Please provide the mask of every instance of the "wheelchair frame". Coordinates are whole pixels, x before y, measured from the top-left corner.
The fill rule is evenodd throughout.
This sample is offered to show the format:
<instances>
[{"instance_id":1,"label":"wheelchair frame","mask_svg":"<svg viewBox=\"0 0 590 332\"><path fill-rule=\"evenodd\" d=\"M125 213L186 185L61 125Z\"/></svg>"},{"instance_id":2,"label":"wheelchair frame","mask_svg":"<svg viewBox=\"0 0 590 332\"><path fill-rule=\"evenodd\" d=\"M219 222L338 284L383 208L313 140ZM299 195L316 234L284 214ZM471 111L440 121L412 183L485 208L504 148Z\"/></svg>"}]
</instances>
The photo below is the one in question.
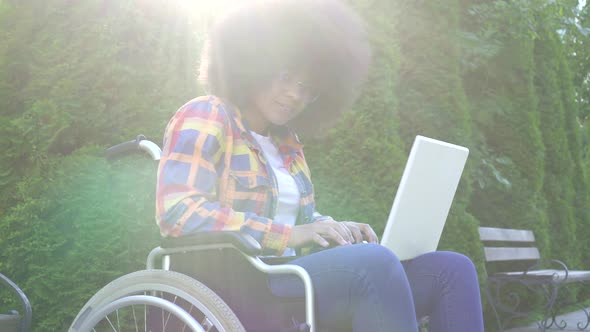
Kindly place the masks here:
<instances>
[{"instance_id":1,"label":"wheelchair frame","mask_svg":"<svg viewBox=\"0 0 590 332\"><path fill-rule=\"evenodd\" d=\"M239 250L242 255L257 269L262 272L268 274L293 274L297 276L303 281L305 292L305 302L306 322L310 328L310 332L315 332L315 322L314 293L312 281L306 270L299 266L286 264L280 265L270 265L263 262L259 257L255 256L249 255L236 245L229 243L222 243L218 244L198 244L190 246L174 248L169 248L155 247L149 254L147 260L146 268L149 270L156 268L156 260L161 259L162 269L168 270L169 260L169 255L177 253L184 253L203 250L227 248L233 248ZM249 236L245 234L240 234L240 236ZM251 241L255 241L252 237Z\"/></svg>"},{"instance_id":2,"label":"wheelchair frame","mask_svg":"<svg viewBox=\"0 0 590 332\"><path fill-rule=\"evenodd\" d=\"M25 294L14 282L4 275L0 273L0 285L7 287L11 292L11 293L17 297L21 305L21 309L23 310L22 317L20 312L14 310L7 314L0 314L0 326L2 329L9 328L13 331L12 326L7 326L12 324L16 325L16 331L21 332L29 332L32 320L32 309L29 300Z\"/></svg>"},{"instance_id":3,"label":"wheelchair frame","mask_svg":"<svg viewBox=\"0 0 590 332\"><path fill-rule=\"evenodd\" d=\"M230 248L238 250L256 269L267 274L292 274L297 276L303 281L305 292L305 303L306 323L310 332L316 332L315 323L314 292L311 279L306 270L299 266L286 264L276 265L270 265L262 261L257 255L261 253L261 248L259 243L249 235L238 232L208 232L196 234L189 239L190 243L154 248L148 255L146 265L147 271L140 271L126 275L112 282L94 295L82 309L70 327L70 331L92 331L95 324L115 310L125 306L141 304L150 305L164 309L176 316L194 331L205 331L201 325L188 313L176 304L156 296L158 291L167 290L175 296L183 296L184 300L188 299L191 304L202 308L204 303L212 303L216 305L216 310L203 310L214 316L212 311L231 316L230 320L234 319L235 315L217 295L195 279L176 272L169 272L169 259L171 254L193 252L204 250ZM154 160L159 160L161 156L161 150L158 145L148 140L142 135L138 135L135 140L119 144L108 149L105 156L109 159L113 159L131 152L143 151L148 153ZM138 289L129 285L133 283L135 279L143 279L150 273L163 277L172 275L180 280L184 280L183 285L193 283L202 295L192 296L184 289L177 288L167 282L146 283L144 287L152 289L143 289L145 295L137 295ZM205 324L208 329L215 325L219 331L224 331L217 326L221 319L217 317L211 317L205 314ZM168 274L159 273L155 271L168 271Z\"/></svg>"}]
</instances>

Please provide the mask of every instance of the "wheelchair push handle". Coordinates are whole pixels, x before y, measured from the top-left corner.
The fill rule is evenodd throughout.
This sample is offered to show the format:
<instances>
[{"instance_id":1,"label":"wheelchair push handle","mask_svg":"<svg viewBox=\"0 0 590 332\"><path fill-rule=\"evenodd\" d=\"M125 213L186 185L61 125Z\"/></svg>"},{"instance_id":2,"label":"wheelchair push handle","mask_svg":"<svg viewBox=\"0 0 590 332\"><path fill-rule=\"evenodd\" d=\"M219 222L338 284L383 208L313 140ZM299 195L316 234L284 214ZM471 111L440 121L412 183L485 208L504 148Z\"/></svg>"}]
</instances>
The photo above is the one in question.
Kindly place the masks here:
<instances>
[{"instance_id":1,"label":"wheelchair push handle","mask_svg":"<svg viewBox=\"0 0 590 332\"><path fill-rule=\"evenodd\" d=\"M19 325L18 332L25 332L29 331L31 326L32 320L32 308L28 299L24 292L14 282L4 275L0 273L0 285L7 287L10 291L18 297L21 303L24 310L23 316L20 320ZM11 314L18 316L20 312L12 310Z\"/></svg>"},{"instance_id":2,"label":"wheelchair push handle","mask_svg":"<svg viewBox=\"0 0 590 332\"><path fill-rule=\"evenodd\" d=\"M105 153L107 159L114 160L133 153L140 152L145 152L149 154L153 160L160 160L161 156L161 150L159 146L153 142L149 140L143 135L139 134L134 140L118 144L114 146L108 148Z\"/></svg>"}]
</instances>

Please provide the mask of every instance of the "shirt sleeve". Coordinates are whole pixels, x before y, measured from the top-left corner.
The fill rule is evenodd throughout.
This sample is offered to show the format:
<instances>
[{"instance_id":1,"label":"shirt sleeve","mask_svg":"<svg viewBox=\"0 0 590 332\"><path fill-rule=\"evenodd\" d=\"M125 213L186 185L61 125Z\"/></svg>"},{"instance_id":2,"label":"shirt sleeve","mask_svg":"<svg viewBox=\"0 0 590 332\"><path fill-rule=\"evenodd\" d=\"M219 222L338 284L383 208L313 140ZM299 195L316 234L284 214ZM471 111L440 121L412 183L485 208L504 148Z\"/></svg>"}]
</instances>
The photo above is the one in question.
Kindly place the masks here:
<instances>
[{"instance_id":1,"label":"shirt sleeve","mask_svg":"<svg viewBox=\"0 0 590 332\"><path fill-rule=\"evenodd\" d=\"M262 246L266 254L281 255L287 246L292 226L274 223L272 219L263 217L251 212L234 211L231 207L225 207L219 202L217 190L225 154L226 134L230 132L229 123L226 113L216 102L204 98L193 100L182 107L169 122L165 132L162 157L159 163L156 196L156 219L162 235L176 237L200 231L244 231L252 235Z\"/></svg>"}]
</instances>

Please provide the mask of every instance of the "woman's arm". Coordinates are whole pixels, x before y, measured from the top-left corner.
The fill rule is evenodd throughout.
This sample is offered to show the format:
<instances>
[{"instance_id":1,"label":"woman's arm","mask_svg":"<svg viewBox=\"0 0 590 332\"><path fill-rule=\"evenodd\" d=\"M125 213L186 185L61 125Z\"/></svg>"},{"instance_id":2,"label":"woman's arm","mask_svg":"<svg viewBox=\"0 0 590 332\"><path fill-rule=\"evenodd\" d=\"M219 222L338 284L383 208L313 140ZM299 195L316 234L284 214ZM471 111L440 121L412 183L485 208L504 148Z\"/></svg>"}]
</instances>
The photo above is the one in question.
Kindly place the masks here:
<instances>
[{"instance_id":1,"label":"woman's arm","mask_svg":"<svg viewBox=\"0 0 590 332\"><path fill-rule=\"evenodd\" d=\"M159 164L156 199L156 218L162 235L176 237L199 231L226 230L240 230L248 232L259 241L267 253L280 255L286 247L291 233L291 226L274 223L271 219L260 216L254 213L240 212L221 205L217 191L221 174L219 174L228 141L227 136L231 129L225 112L219 101L213 97L202 97L189 102L178 111L168 124L165 134L162 159Z\"/></svg>"}]
</instances>

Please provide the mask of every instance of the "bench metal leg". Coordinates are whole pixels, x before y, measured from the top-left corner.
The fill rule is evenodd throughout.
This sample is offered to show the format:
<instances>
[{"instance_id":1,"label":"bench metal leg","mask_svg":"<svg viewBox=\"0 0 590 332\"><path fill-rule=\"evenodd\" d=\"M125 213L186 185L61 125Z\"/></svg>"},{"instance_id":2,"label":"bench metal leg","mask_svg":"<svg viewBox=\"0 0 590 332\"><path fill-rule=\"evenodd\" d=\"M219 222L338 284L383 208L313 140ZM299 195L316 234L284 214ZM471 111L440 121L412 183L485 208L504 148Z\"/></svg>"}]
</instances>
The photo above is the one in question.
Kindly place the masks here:
<instances>
[{"instance_id":1,"label":"bench metal leg","mask_svg":"<svg viewBox=\"0 0 590 332\"><path fill-rule=\"evenodd\" d=\"M579 305L581 309L584 313L586 317L586 321L584 322L582 321L577 323L577 328L581 331L586 330L590 325L590 312L584 307L586 306Z\"/></svg>"},{"instance_id":2,"label":"bench metal leg","mask_svg":"<svg viewBox=\"0 0 590 332\"><path fill-rule=\"evenodd\" d=\"M556 317L561 311L560 308L562 306L574 305L579 308L580 312L584 314L585 318L584 318L576 324L577 330L582 331L587 330L590 325L590 312L585 305L578 303L566 302L562 303L558 301L552 312L551 317L551 323L545 327L550 328L554 326L560 330L564 330L568 325L566 321L562 319L558 324ZM573 328L570 329L573 330Z\"/></svg>"},{"instance_id":3,"label":"bench metal leg","mask_svg":"<svg viewBox=\"0 0 590 332\"><path fill-rule=\"evenodd\" d=\"M545 304L542 310L544 318L536 323L540 331L545 331L553 325L561 329L565 328L566 322L557 322L555 318L558 310L555 306L558 294L559 288L558 284L547 285L531 284L524 282L505 282L501 280L494 280L486 284L485 291L486 296L493 310L499 330L502 331L513 321L520 318L528 318L539 310L532 310L524 311L521 307L521 299L519 294L515 292L505 292L504 287L508 285L523 284L526 289L543 297ZM500 313L507 314L504 319L501 318ZM507 303L506 298L510 300Z\"/></svg>"},{"instance_id":4,"label":"bench metal leg","mask_svg":"<svg viewBox=\"0 0 590 332\"><path fill-rule=\"evenodd\" d=\"M552 284L550 285L542 285L543 294L547 300L546 303L544 315L542 320L537 322L538 327L541 331L545 331L555 325L557 327L560 329L564 329L568 324L564 321L557 323L556 318L557 312L558 310L555 306L557 300L559 288L559 284ZM533 290L533 288L527 285L527 288Z\"/></svg>"},{"instance_id":5,"label":"bench metal leg","mask_svg":"<svg viewBox=\"0 0 590 332\"><path fill-rule=\"evenodd\" d=\"M535 311L522 311L521 304L521 298L518 293L513 291L505 292L504 286L513 285L516 283L497 281L497 280L490 283L493 284L493 289L490 289L491 285L486 287L486 294L488 297L489 301L493 308L498 324L500 331L504 331L504 329L510 325L510 323L516 319L530 317ZM500 316L500 313L504 313L506 317L503 320Z\"/></svg>"},{"instance_id":6,"label":"bench metal leg","mask_svg":"<svg viewBox=\"0 0 590 332\"><path fill-rule=\"evenodd\" d=\"M496 308L496 305L495 300L491 293L489 283L486 283L484 290L487 299L489 304L490 304L494 313L499 331L504 331L502 323L498 312Z\"/></svg>"}]
</instances>

